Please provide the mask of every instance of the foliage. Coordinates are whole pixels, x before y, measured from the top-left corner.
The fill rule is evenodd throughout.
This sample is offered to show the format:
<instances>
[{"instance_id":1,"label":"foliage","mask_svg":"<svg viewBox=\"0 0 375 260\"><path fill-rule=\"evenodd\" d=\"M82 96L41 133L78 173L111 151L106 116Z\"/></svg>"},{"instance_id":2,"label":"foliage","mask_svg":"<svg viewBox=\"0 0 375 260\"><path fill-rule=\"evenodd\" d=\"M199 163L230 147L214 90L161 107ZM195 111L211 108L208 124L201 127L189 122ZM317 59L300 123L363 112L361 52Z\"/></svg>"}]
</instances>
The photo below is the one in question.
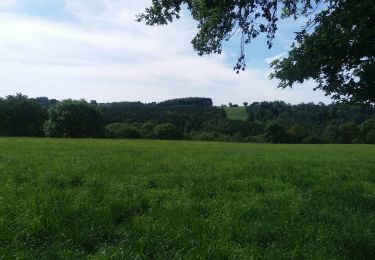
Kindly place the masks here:
<instances>
[{"instance_id":1,"label":"foliage","mask_svg":"<svg viewBox=\"0 0 375 260\"><path fill-rule=\"evenodd\" d=\"M182 139L183 135L182 134L173 124L169 123L163 123L165 124L160 124L156 126L153 130L153 134L156 139L167 140L175 140Z\"/></svg>"},{"instance_id":2,"label":"foliage","mask_svg":"<svg viewBox=\"0 0 375 260\"><path fill-rule=\"evenodd\" d=\"M313 135L309 135L305 137L302 141L302 143L307 144L322 144L328 142L325 139L318 135L312 134Z\"/></svg>"},{"instance_id":3,"label":"foliage","mask_svg":"<svg viewBox=\"0 0 375 260\"><path fill-rule=\"evenodd\" d=\"M236 0L210 1L205 0L155 0L150 7L138 16L138 21L143 21L150 25L165 25L179 17L184 4L198 23L198 31L192 42L194 49L201 55L215 53L222 53L223 42L229 40L235 35L240 35L240 51L237 63L234 68L238 72L246 68L245 46L261 35L265 35L267 39L267 44L270 49L280 20L291 17L295 19L300 17L308 22L296 33L295 42L287 57L274 62L271 66L275 69L271 76L280 80L280 87L284 88L312 78L319 84L316 88L321 89L336 99L348 100L356 102L375 102L374 74L375 48L375 10L373 0L318 0L314 1L306 0L292 0L284 1L278 0L252 1Z\"/></svg>"},{"instance_id":4,"label":"foliage","mask_svg":"<svg viewBox=\"0 0 375 260\"><path fill-rule=\"evenodd\" d=\"M325 139L329 143L339 143L339 139L340 135L339 130L337 125L334 125L330 124L326 126L324 130L323 135Z\"/></svg>"},{"instance_id":5,"label":"foliage","mask_svg":"<svg viewBox=\"0 0 375 260\"><path fill-rule=\"evenodd\" d=\"M361 124L360 129L361 136L362 140L364 143L368 143L375 144L375 119L368 119Z\"/></svg>"},{"instance_id":6,"label":"foliage","mask_svg":"<svg viewBox=\"0 0 375 260\"><path fill-rule=\"evenodd\" d=\"M138 130L134 125L127 123L114 123L107 125L105 128L106 133L106 137L111 138L125 138L136 139L141 137L141 136Z\"/></svg>"},{"instance_id":7,"label":"foliage","mask_svg":"<svg viewBox=\"0 0 375 260\"><path fill-rule=\"evenodd\" d=\"M159 103L158 105L161 106L186 106L205 107L212 107L213 103L211 98L197 97L192 97L188 98L182 98L167 100Z\"/></svg>"},{"instance_id":8,"label":"foliage","mask_svg":"<svg viewBox=\"0 0 375 260\"><path fill-rule=\"evenodd\" d=\"M151 120L156 124L171 123L182 132L188 132L199 129L201 128L203 123L208 120L218 118L225 118L226 116L224 109L215 107L211 107L200 105L172 105L179 101L179 99L173 101L159 104L152 103L148 104L144 104L139 102L124 102L114 103L98 104L98 108L103 112L104 119L107 124L111 123L124 122L124 120L128 120L132 122L143 123ZM203 99L196 99L205 102L210 99L201 98ZM180 99L185 102L187 100L191 100L193 99Z\"/></svg>"},{"instance_id":9,"label":"foliage","mask_svg":"<svg viewBox=\"0 0 375 260\"><path fill-rule=\"evenodd\" d=\"M9 95L4 99L0 99L0 135L5 136L43 136L43 125L47 117L47 111L40 106L35 100L29 99L26 95L18 94L14 96Z\"/></svg>"},{"instance_id":10,"label":"foliage","mask_svg":"<svg viewBox=\"0 0 375 260\"><path fill-rule=\"evenodd\" d=\"M242 259L374 259L375 245L374 219L375 187L374 178L375 146L366 145L279 145L129 140L77 140L0 138L1 183L0 188L0 256L5 259L132 259L230 259L234 257Z\"/></svg>"},{"instance_id":11,"label":"foliage","mask_svg":"<svg viewBox=\"0 0 375 260\"><path fill-rule=\"evenodd\" d=\"M299 124L295 124L288 130L287 131L288 138L289 143L294 143L311 142L313 141L312 138L308 139L306 139L308 135L308 131L302 126Z\"/></svg>"},{"instance_id":12,"label":"foliage","mask_svg":"<svg viewBox=\"0 0 375 260\"><path fill-rule=\"evenodd\" d=\"M147 104L135 102L101 103L69 100L61 102L43 98L29 99L21 95L9 103L10 98L0 99L0 135L11 135L10 124L17 125L31 136L40 136L44 134L41 129L44 122L49 119L45 124L46 135L53 137L99 137L106 136L112 138L139 138L150 139L159 138L194 140L239 142L316 143L374 143L374 131L375 107L370 105L330 104L304 104L292 105L280 101L268 102L255 102L244 107L210 107L194 104L176 105L176 102L198 101L209 100L205 98L191 98L171 100L161 105L154 102ZM14 100L23 100L25 104L32 104L33 108L29 107L25 108L21 115L12 112ZM270 128L266 129L270 124L275 122L281 126L279 135ZM50 110L48 117L41 104L46 107L50 104L55 104ZM162 134L166 123L173 134ZM40 130L31 133L29 127ZM65 111L61 111L60 107L64 107ZM103 124L107 125L105 132ZM27 118L22 119L26 114Z\"/></svg>"},{"instance_id":13,"label":"foliage","mask_svg":"<svg viewBox=\"0 0 375 260\"><path fill-rule=\"evenodd\" d=\"M58 103L59 101L55 99L50 99L46 97L38 97L34 99L32 100L34 100L42 107L46 109L48 109L52 107Z\"/></svg>"},{"instance_id":14,"label":"foliage","mask_svg":"<svg viewBox=\"0 0 375 260\"><path fill-rule=\"evenodd\" d=\"M358 143L359 141L358 139L359 135L359 131L358 127L355 123L351 122L347 122L349 123L341 124L339 127L339 135L340 135L339 139L339 143Z\"/></svg>"},{"instance_id":15,"label":"foliage","mask_svg":"<svg viewBox=\"0 0 375 260\"><path fill-rule=\"evenodd\" d=\"M336 99L356 102L375 103L375 23L373 22L375 18L375 10L373 0L344 0L340 1L331 1L330 8L320 13L315 17L310 26L315 25L315 30L310 34L306 29L296 35L297 42L289 53L288 57L274 61L271 66L276 70L270 77L280 79L280 87L284 88L290 87L295 83L301 83L311 78L315 80L318 84L317 89L322 89L328 95L333 95L332 97Z\"/></svg>"},{"instance_id":16,"label":"foliage","mask_svg":"<svg viewBox=\"0 0 375 260\"><path fill-rule=\"evenodd\" d=\"M275 143L283 143L288 142L288 138L284 126L277 122L271 122L266 126L265 131L265 140L266 142Z\"/></svg>"},{"instance_id":17,"label":"foliage","mask_svg":"<svg viewBox=\"0 0 375 260\"><path fill-rule=\"evenodd\" d=\"M295 124L299 124L307 129L316 130L329 124L340 124L348 122L353 122L359 124L375 115L375 110L373 106L367 105L334 104L327 105L321 104L313 104L313 103L293 105L288 104L281 101L276 101L272 102L254 102L247 107L247 111L250 121L256 121L265 122L272 121L277 119L281 121L289 128Z\"/></svg>"},{"instance_id":18,"label":"foliage","mask_svg":"<svg viewBox=\"0 0 375 260\"><path fill-rule=\"evenodd\" d=\"M153 132L156 125L152 120L150 120L142 124L140 128L140 132L143 138L148 139L152 139L153 137Z\"/></svg>"},{"instance_id":19,"label":"foliage","mask_svg":"<svg viewBox=\"0 0 375 260\"><path fill-rule=\"evenodd\" d=\"M102 137L104 133L103 117L100 111L99 111L93 106L83 100L79 101L68 99L60 102L49 110L49 119L45 125L45 131L47 136L54 137L70 137L74 138L91 137Z\"/></svg>"}]
</instances>

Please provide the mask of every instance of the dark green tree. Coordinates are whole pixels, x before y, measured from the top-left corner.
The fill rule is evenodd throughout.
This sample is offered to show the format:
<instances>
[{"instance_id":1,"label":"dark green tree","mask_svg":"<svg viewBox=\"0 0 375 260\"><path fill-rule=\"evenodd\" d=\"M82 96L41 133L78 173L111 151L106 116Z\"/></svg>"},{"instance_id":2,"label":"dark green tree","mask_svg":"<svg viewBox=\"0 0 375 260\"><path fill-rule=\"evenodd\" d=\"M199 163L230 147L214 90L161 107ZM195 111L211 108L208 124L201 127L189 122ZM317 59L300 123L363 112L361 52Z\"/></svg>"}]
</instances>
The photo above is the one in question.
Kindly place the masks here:
<instances>
[{"instance_id":1,"label":"dark green tree","mask_svg":"<svg viewBox=\"0 0 375 260\"><path fill-rule=\"evenodd\" d=\"M346 0L344 1L331 1L330 8L320 13L310 22L309 27L316 26L311 34L306 28L297 34L296 41L287 57L273 62L272 66L275 70L271 77L279 79L281 88L291 87L295 83L300 83L312 78L317 84L316 89L322 89L327 94L338 100L369 103L375 103L375 6L374 0Z\"/></svg>"},{"instance_id":2,"label":"dark green tree","mask_svg":"<svg viewBox=\"0 0 375 260\"><path fill-rule=\"evenodd\" d=\"M330 124L326 126L323 133L324 139L329 143L339 143L340 139L339 141L340 134L339 131L338 126Z\"/></svg>"},{"instance_id":3,"label":"dark green tree","mask_svg":"<svg viewBox=\"0 0 375 260\"><path fill-rule=\"evenodd\" d=\"M287 132L287 133L289 137L289 142L294 143L301 143L308 135L308 133L306 129L299 124L294 124Z\"/></svg>"},{"instance_id":4,"label":"dark green tree","mask_svg":"<svg viewBox=\"0 0 375 260\"><path fill-rule=\"evenodd\" d=\"M54 137L70 137L74 138L95 137L100 137L104 136L104 121L101 112L95 107L83 100L78 101L69 99L61 102L49 110L49 119L45 125L45 131L47 136Z\"/></svg>"},{"instance_id":5,"label":"dark green tree","mask_svg":"<svg viewBox=\"0 0 375 260\"><path fill-rule=\"evenodd\" d=\"M367 143L375 144L375 119L368 119L362 123L360 127L360 131L362 142Z\"/></svg>"},{"instance_id":6,"label":"dark green tree","mask_svg":"<svg viewBox=\"0 0 375 260\"><path fill-rule=\"evenodd\" d=\"M135 126L129 123L113 123L106 126L106 137L113 138L122 138L137 139L141 137L141 136L139 132Z\"/></svg>"},{"instance_id":7,"label":"dark green tree","mask_svg":"<svg viewBox=\"0 0 375 260\"><path fill-rule=\"evenodd\" d=\"M167 140L175 140L182 139L183 137L182 133L172 124L170 123L164 123L166 124L161 124L156 126L154 129L154 136L156 139Z\"/></svg>"},{"instance_id":8,"label":"dark green tree","mask_svg":"<svg viewBox=\"0 0 375 260\"><path fill-rule=\"evenodd\" d=\"M0 99L0 135L7 136L43 136L43 125L47 118L47 110L41 107L35 99L29 99L26 95L18 94L14 96L8 96L4 99Z\"/></svg>"},{"instance_id":9,"label":"dark green tree","mask_svg":"<svg viewBox=\"0 0 375 260\"><path fill-rule=\"evenodd\" d=\"M266 142L275 143L283 143L288 141L288 136L283 125L277 122L271 122L266 126L265 131L265 138Z\"/></svg>"},{"instance_id":10,"label":"dark green tree","mask_svg":"<svg viewBox=\"0 0 375 260\"><path fill-rule=\"evenodd\" d=\"M340 143L359 143L360 140L359 135L359 131L358 127L355 123L351 122L346 122L348 123L341 124L339 127Z\"/></svg>"},{"instance_id":11,"label":"dark green tree","mask_svg":"<svg viewBox=\"0 0 375 260\"><path fill-rule=\"evenodd\" d=\"M151 6L138 16L138 21L143 21L150 25L162 25L170 23L175 19L179 19L182 6L186 6L198 24L198 31L192 42L194 49L201 55L222 52L223 42L231 39L233 35L240 35L240 52L238 56L238 61L234 69L238 72L246 68L245 55L245 45L251 43L253 39L262 34L266 36L268 48L271 48L273 39L277 30L279 20L287 18L307 18L307 22L296 35L295 41L288 56L272 63L274 70L270 77L279 79L281 88L291 87L295 83L311 79L317 82L317 89L322 89L328 95L332 95L334 99L375 103L375 86L374 82L375 74L375 9L373 0L228 0L217 1L207 0L153 0Z\"/></svg>"}]
</instances>

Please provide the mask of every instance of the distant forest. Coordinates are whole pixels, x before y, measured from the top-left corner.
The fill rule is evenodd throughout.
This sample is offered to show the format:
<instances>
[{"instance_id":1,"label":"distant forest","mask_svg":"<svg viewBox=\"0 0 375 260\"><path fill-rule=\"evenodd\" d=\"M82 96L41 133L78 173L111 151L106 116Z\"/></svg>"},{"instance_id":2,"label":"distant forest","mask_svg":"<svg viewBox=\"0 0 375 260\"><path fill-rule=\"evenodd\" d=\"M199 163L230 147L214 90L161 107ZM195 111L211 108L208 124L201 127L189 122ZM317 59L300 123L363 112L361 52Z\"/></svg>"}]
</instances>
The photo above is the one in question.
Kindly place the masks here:
<instances>
[{"instance_id":1,"label":"distant forest","mask_svg":"<svg viewBox=\"0 0 375 260\"><path fill-rule=\"evenodd\" d=\"M68 99L60 101L44 97L30 98L21 94L0 98L0 136L51 137L92 138L169 139L216 141L286 143L375 143L375 107L371 105L355 105L343 103L337 103L326 105L322 103L316 104L312 103L293 105L281 101L267 102L257 102L250 104L246 104L247 121L228 119L224 108L214 106L211 98L185 98L169 100L158 103L125 102L99 103L95 101L75 100Z\"/></svg>"}]
</instances>

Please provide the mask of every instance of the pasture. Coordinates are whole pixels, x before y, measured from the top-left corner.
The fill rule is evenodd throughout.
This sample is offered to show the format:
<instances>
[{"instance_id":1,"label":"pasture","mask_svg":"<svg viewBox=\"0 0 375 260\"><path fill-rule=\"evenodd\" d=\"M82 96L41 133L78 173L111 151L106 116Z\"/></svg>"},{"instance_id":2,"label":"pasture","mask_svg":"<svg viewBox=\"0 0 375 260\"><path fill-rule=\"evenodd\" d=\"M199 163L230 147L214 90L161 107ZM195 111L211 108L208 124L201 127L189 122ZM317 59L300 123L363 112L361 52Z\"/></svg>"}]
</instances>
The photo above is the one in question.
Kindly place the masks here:
<instances>
[{"instance_id":1,"label":"pasture","mask_svg":"<svg viewBox=\"0 0 375 260\"><path fill-rule=\"evenodd\" d=\"M197 259L259 258L278 259L283 258L302 259L374 259L375 247L375 145L283 145L160 141L142 141L5 138L0 138L0 259L52 259L85 258L99 259L108 258L167 259L174 258Z\"/></svg>"},{"instance_id":2,"label":"pasture","mask_svg":"<svg viewBox=\"0 0 375 260\"><path fill-rule=\"evenodd\" d=\"M246 112L246 108L244 107L226 107L223 109L225 109L227 116L228 119L237 120L239 120L246 121L248 116Z\"/></svg>"}]
</instances>

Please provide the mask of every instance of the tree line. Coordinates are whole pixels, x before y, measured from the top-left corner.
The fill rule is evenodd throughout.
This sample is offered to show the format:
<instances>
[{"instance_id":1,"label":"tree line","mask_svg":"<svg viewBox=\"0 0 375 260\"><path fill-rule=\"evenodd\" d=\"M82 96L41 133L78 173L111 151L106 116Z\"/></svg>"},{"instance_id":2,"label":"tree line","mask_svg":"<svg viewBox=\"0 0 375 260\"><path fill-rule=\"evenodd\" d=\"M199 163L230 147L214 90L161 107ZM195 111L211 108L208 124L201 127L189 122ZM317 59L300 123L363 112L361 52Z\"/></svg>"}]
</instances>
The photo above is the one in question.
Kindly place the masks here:
<instances>
[{"instance_id":1,"label":"tree line","mask_svg":"<svg viewBox=\"0 0 375 260\"><path fill-rule=\"evenodd\" d=\"M168 100L160 103L123 102L99 103L95 101L75 100L69 99L60 101L44 97L30 98L21 94L0 98L0 136L58 137L81 138L129 138L160 139L174 139L216 141L287 143L375 143L375 108L371 105L354 105L342 103L337 103L326 105L322 103L316 104L311 103L294 105L279 101L269 102L255 102L246 106L246 112L249 118L245 121L228 119L224 108L213 106L211 98L188 98Z\"/></svg>"}]
</instances>

